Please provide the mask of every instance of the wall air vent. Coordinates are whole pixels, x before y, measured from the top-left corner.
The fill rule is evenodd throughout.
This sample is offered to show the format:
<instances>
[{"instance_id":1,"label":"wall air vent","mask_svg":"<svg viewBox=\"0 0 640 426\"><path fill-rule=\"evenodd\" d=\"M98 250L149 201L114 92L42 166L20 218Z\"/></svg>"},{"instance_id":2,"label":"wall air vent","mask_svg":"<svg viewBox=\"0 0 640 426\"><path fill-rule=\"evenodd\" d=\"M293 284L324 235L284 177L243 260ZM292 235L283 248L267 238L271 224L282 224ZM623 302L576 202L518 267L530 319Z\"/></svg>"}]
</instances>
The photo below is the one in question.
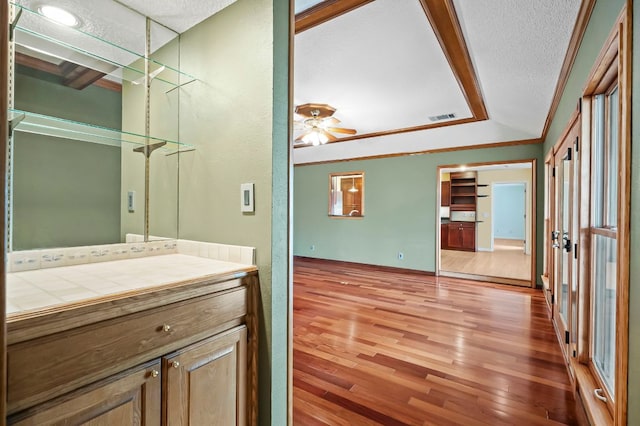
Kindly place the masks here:
<instances>
[{"instance_id":1,"label":"wall air vent","mask_svg":"<svg viewBox=\"0 0 640 426\"><path fill-rule=\"evenodd\" d=\"M431 116L430 115L429 120L433 122L439 121L452 119L456 117L455 113L447 113L449 114L444 114L435 116Z\"/></svg>"}]
</instances>

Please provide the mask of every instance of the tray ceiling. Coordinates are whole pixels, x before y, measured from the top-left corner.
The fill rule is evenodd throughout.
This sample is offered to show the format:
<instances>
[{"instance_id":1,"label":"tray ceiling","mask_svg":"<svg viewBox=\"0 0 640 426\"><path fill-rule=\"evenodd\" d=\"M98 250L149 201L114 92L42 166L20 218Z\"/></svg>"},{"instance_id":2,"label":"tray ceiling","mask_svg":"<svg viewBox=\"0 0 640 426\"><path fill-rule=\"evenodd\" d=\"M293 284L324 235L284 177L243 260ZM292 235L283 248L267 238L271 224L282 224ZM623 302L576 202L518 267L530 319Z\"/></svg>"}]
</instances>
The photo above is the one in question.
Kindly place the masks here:
<instances>
[{"instance_id":1,"label":"tray ceiling","mask_svg":"<svg viewBox=\"0 0 640 426\"><path fill-rule=\"evenodd\" d=\"M581 4L579 0L558 1L554 0L450 0L375 0L296 34L294 56L294 104L310 102L328 103L337 109L335 116L342 121L341 125L358 130L358 136L315 147L299 147L294 150L294 163L305 163L420 152L459 147L518 141L535 141L542 137ZM455 112L461 119L472 115L460 85L460 73L452 71L443 48L421 4L452 6L454 19L471 60L470 72L474 74L488 117L454 125L394 133L403 128L430 124L429 116Z\"/></svg>"}]
</instances>

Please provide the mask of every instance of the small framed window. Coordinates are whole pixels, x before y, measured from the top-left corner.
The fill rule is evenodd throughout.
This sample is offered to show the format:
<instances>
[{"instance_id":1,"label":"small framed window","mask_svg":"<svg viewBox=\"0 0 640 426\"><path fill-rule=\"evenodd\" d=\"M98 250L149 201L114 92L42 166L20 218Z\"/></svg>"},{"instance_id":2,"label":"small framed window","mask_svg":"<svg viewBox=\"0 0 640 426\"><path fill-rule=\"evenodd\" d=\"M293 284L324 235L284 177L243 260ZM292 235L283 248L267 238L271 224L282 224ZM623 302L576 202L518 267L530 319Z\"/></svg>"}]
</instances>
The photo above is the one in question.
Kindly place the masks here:
<instances>
[{"instance_id":1,"label":"small framed window","mask_svg":"<svg viewBox=\"0 0 640 426\"><path fill-rule=\"evenodd\" d=\"M333 217L356 218L364 216L364 172L333 173L329 175L329 216Z\"/></svg>"}]
</instances>

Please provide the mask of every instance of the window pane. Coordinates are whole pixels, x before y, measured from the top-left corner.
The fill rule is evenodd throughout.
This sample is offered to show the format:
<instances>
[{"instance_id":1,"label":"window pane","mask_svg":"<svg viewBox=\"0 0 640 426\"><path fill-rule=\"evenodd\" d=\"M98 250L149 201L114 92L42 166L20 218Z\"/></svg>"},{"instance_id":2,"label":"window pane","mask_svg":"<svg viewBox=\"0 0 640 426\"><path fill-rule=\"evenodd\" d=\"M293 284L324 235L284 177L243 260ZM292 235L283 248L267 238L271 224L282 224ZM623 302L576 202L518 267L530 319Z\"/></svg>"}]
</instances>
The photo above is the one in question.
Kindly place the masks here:
<instances>
[{"instance_id":1,"label":"window pane","mask_svg":"<svg viewBox=\"0 0 640 426\"><path fill-rule=\"evenodd\" d=\"M341 216L360 217L364 215L363 207L364 177L363 173L353 173L341 174L337 173L330 175L329 212L329 216Z\"/></svg>"},{"instance_id":2,"label":"window pane","mask_svg":"<svg viewBox=\"0 0 640 426\"><path fill-rule=\"evenodd\" d=\"M593 220L593 225L597 227L603 226L604 185L605 143L605 95L597 95L594 100L593 117L594 128L593 129L593 186L592 190Z\"/></svg>"},{"instance_id":3,"label":"window pane","mask_svg":"<svg viewBox=\"0 0 640 426\"><path fill-rule=\"evenodd\" d=\"M617 227L617 207L618 185L618 142L619 138L618 125L619 95L618 88L615 88L609 96L608 109L609 107L609 121L608 125L609 139L607 166L608 196L606 225L612 227Z\"/></svg>"},{"instance_id":4,"label":"window pane","mask_svg":"<svg viewBox=\"0 0 640 426\"><path fill-rule=\"evenodd\" d=\"M616 293L616 240L602 235L594 235L594 268L593 275L594 293L593 362L610 394L614 396L615 370Z\"/></svg>"}]
</instances>

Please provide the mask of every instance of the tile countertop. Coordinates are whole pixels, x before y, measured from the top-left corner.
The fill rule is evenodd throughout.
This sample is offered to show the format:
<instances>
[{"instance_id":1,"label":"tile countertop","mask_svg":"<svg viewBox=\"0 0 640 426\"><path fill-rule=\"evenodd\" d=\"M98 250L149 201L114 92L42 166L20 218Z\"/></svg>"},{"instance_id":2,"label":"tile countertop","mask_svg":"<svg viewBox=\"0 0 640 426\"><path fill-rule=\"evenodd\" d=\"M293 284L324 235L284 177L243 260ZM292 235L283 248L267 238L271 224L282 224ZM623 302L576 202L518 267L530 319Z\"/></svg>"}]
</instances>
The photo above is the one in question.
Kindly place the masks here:
<instances>
[{"instance_id":1,"label":"tile countertop","mask_svg":"<svg viewBox=\"0 0 640 426\"><path fill-rule=\"evenodd\" d=\"M186 281L206 276L251 270L255 270L255 266L182 254L163 255L79 265L10 273L7 274L7 315L47 308L126 292Z\"/></svg>"}]
</instances>

